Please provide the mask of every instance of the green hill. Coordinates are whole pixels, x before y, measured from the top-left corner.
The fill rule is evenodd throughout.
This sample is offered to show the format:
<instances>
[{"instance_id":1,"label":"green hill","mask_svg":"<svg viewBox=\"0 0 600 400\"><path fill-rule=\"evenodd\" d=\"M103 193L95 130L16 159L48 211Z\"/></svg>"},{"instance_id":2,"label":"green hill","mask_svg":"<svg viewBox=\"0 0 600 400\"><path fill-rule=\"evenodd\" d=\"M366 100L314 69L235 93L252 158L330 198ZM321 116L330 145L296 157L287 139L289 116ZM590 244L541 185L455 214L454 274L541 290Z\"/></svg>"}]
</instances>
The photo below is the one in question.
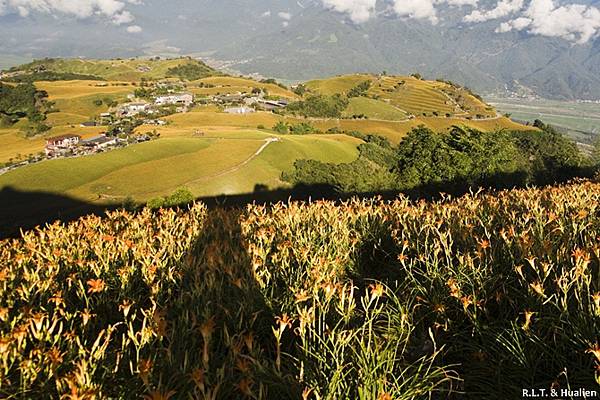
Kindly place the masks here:
<instances>
[{"instance_id":1,"label":"green hill","mask_svg":"<svg viewBox=\"0 0 600 400\"><path fill-rule=\"evenodd\" d=\"M112 81L138 81L142 79L159 79L171 77L176 77L189 80L199 79L220 74L200 61L189 58L167 59L149 59L136 58L132 59L97 60L91 59L48 59L36 60L30 63L11 68L8 72L23 72L22 80L31 75L32 79L41 81L54 80L66 80L61 74L66 75L67 79L75 79L84 80L92 77ZM52 73L57 74L57 79L48 79Z\"/></svg>"},{"instance_id":2,"label":"green hill","mask_svg":"<svg viewBox=\"0 0 600 400\"><path fill-rule=\"evenodd\" d=\"M196 197L252 193L257 185L273 189L290 186L281 180L282 172L291 170L295 161L301 159L312 159L328 163L350 163L358 157L357 146L363 142L358 139L342 135L280 136L255 130L245 130L229 129L207 134L203 137L182 136L165 138L96 155L47 161L20 168L0 176L0 191L8 188L24 192L43 192L66 196L90 203L120 203L129 198L137 202L146 202L156 197L168 195L180 187L188 187ZM15 203L3 210L2 215L22 215L29 208L36 205Z\"/></svg>"},{"instance_id":3,"label":"green hill","mask_svg":"<svg viewBox=\"0 0 600 400\"><path fill-rule=\"evenodd\" d=\"M360 74L339 76L325 79L309 81L305 85L309 92L325 95L340 94L367 98L384 102L395 108L400 112L418 117L441 117L471 119L489 119L497 117L496 110L468 90L451 82L425 80L412 76L393 76ZM353 106L352 113L372 115L373 102L363 102ZM359 90L361 85L365 85L366 90Z\"/></svg>"}]
</instances>

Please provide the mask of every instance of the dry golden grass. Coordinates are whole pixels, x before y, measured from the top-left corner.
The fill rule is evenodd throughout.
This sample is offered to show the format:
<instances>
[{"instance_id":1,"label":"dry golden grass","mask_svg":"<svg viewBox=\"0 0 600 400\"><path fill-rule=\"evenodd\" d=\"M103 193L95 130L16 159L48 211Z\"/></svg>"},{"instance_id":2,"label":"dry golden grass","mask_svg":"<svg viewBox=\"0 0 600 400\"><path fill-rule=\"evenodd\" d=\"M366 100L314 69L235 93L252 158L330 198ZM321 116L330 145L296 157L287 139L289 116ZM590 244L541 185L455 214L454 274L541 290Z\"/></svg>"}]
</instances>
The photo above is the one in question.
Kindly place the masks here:
<instances>
[{"instance_id":1,"label":"dry golden grass","mask_svg":"<svg viewBox=\"0 0 600 400\"><path fill-rule=\"evenodd\" d=\"M263 125L269 129L278 122L281 118L272 113L260 112L244 115L235 115L212 111L195 111L186 113L170 116L165 119L171 121L176 127L192 129L194 128L215 126L228 127L256 128L259 125Z\"/></svg>"},{"instance_id":2,"label":"dry golden grass","mask_svg":"<svg viewBox=\"0 0 600 400\"><path fill-rule=\"evenodd\" d=\"M239 92L244 93L250 93L253 88L257 88L266 89L270 95L279 96L290 99L295 99L299 98L296 94L275 84L262 83L248 78L232 77L210 77L199 80L190 82L188 85L192 92L201 95L234 94ZM197 86L201 83L214 85L214 88L200 88Z\"/></svg>"},{"instance_id":3,"label":"dry golden grass","mask_svg":"<svg viewBox=\"0 0 600 400\"><path fill-rule=\"evenodd\" d=\"M96 95L125 94L132 93L136 88L127 82L110 82L74 80L76 81L35 82L35 86L40 90L44 90L48 92L50 100L64 99L71 100L76 97ZM121 86L123 84L128 86Z\"/></svg>"},{"instance_id":4,"label":"dry golden grass","mask_svg":"<svg viewBox=\"0 0 600 400\"><path fill-rule=\"evenodd\" d=\"M36 154L43 150L46 141L42 138L26 139L18 129L0 129L0 163L7 162L11 159L16 158L20 155L22 156L26 156L30 154Z\"/></svg>"}]
</instances>

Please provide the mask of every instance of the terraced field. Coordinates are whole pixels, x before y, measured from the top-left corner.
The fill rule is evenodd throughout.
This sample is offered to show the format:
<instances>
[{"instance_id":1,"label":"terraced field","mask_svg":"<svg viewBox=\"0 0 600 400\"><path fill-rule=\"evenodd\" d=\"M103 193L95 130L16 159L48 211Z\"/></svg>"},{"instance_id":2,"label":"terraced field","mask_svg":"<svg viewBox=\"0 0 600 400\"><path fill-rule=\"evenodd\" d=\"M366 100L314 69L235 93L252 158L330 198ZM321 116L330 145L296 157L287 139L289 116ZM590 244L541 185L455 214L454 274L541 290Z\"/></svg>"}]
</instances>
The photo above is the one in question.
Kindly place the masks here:
<instances>
[{"instance_id":1,"label":"terraced field","mask_svg":"<svg viewBox=\"0 0 600 400\"><path fill-rule=\"evenodd\" d=\"M373 82L377 80L373 75L365 74L356 74L352 75L346 75L310 81L305 83L306 88L310 91L326 95L331 95L341 93L346 93L359 84L366 81Z\"/></svg>"},{"instance_id":2,"label":"terraced field","mask_svg":"<svg viewBox=\"0 0 600 400\"><path fill-rule=\"evenodd\" d=\"M365 81L371 82L371 87L367 92L366 97L384 101L406 113L417 117L426 116L453 117L492 118L496 116L495 111L489 106L476 98L465 89L454 86L444 82L422 80L411 76L376 76L361 74L334 77L329 79L316 80L306 83L306 87L312 92L326 95L341 94L347 94L352 88ZM369 107L367 103L362 107L355 107L356 111L364 111L363 114L367 114Z\"/></svg>"},{"instance_id":3,"label":"terraced field","mask_svg":"<svg viewBox=\"0 0 600 400\"><path fill-rule=\"evenodd\" d=\"M0 163L5 162L20 155L26 156L33 153L37 153L43 148L45 141L41 138L29 139L25 139L20 132L19 129L9 128L11 129L0 129Z\"/></svg>"},{"instance_id":4,"label":"terraced field","mask_svg":"<svg viewBox=\"0 0 600 400\"><path fill-rule=\"evenodd\" d=\"M404 120L409 116L406 112L384 101L382 101L364 97L356 97L350 99L348 108L344 112L344 116L349 117L357 115L364 115L370 119L374 119L392 121L397 121Z\"/></svg>"}]
</instances>

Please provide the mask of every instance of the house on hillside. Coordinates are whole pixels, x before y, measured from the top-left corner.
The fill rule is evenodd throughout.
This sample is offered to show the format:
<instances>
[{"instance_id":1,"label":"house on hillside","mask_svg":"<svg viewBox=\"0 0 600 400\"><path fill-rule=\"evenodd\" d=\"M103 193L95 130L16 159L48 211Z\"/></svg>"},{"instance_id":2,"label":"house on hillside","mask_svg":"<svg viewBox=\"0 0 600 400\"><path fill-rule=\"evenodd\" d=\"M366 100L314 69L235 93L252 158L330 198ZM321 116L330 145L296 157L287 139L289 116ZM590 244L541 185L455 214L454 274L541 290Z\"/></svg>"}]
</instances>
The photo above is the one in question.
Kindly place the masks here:
<instances>
[{"instance_id":1,"label":"house on hillside","mask_svg":"<svg viewBox=\"0 0 600 400\"><path fill-rule=\"evenodd\" d=\"M285 100L270 100L258 99L257 106L259 109L267 111L273 111L279 109L285 108L288 104L289 103Z\"/></svg>"},{"instance_id":2,"label":"house on hillside","mask_svg":"<svg viewBox=\"0 0 600 400\"><path fill-rule=\"evenodd\" d=\"M188 107L194 102L194 98L193 94L187 93L181 93L179 94L173 94L160 96L155 99L155 103L157 106L172 105L176 105Z\"/></svg>"},{"instance_id":3,"label":"house on hillside","mask_svg":"<svg viewBox=\"0 0 600 400\"><path fill-rule=\"evenodd\" d=\"M149 125L163 126L167 124L168 123L164 120L158 119L146 119L148 120L144 120L144 124Z\"/></svg>"},{"instance_id":4,"label":"house on hillside","mask_svg":"<svg viewBox=\"0 0 600 400\"><path fill-rule=\"evenodd\" d=\"M110 146L114 146L118 143L117 138L113 138L103 135L99 135L94 137L80 141L81 146L89 147L87 148L98 150L106 148Z\"/></svg>"},{"instance_id":5,"label":"house on hillside","mask_svg":"<svg viewBox=\"0 0 600 400\"><path fill-rule=\"evenodd\" d=\"M150 103L142 102L134 102L130 103L127 103L120 106L117 111L117 116L120 117L134 116L141 113L150 111L151 107Z\"/></svg>"},{"instance_id":6,"label":"house on hillside","mask_svg":"<svg viewBox=\"0 0 600 400\"><path fill-rule=\"evenodd\" d=\"M72 134L63 135L49 138L46 141L45 150L46 156L51 156L59 154L65 153L71 149L78 144L81 140L81 136Z\"/></svg>"},{"instance_id":7,"label":"house on hillside","mask_svg":"<svg viewBox=\"0 0 600 400\"><path fill-rule=\"evenodd\" d=\"M111 113L101 113L99 117L99 121L100 125L107 125L113 122L113 118Z\"/></svg>"},{"instance_id":8,"label":"house on hillside","mask_svg":"<svg viewBox=\"0 0 600 400\"><path fill-rule=\"evenodd\" d=\"M251 106L257 104L261 99L261 98L254 96L243 99L245 100L244 101L244 104L248 106Z\"/></svg>"},{"instance_id":9,"label":"house on hillside","mask_svg":"<svg viewBox=\"0 0 600 400\"><path fill-rule=\"evenodd\" d=\"M256 112L253 108L245 107L231 107L225 109L224 112L230 114L248 114Z\"/></svg>"},{"instance_id":10,"label":"house on hillside","mask_svg":"<svg viewBox=\"0 0 600 400\"><path fill-rule=\"evenodd\" d=\"M242 94L228 94L224 95L220 95L213 97L213 101L217 103L224 104L239 103L243 101L244 97Z\"/></svg>"}]
</instances>

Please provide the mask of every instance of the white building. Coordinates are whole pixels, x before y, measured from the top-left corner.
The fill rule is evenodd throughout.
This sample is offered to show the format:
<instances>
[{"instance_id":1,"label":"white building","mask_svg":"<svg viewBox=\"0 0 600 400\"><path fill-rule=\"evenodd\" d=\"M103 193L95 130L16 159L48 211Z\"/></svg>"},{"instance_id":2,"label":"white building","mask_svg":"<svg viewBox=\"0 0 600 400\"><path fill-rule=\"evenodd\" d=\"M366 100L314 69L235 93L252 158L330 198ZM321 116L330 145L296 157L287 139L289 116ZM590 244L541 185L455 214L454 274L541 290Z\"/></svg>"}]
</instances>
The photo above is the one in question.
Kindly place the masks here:
<instances>
[{"instance_id":1,"label":"white building","mask_svg":"<svg viewBox=\"0 0 600 400\"><path fill-rule=\"evenodd\" d=\"M160 96L155 99L155 104L160 106L165 105L180 105L189 106L193 103L194 99L193 94L185 93L180 94L175 94Z\"/></svg>"},{"instance_id":2,"label":"white building","mask_svg":"<svg viewBox=\"0 0 600 400\"><path fill-rule=\"evenodd\" d=\"M101 149L118 144L117 138L111 138L104 135L100 135L95 137L81 141L79 145L97 149Z\"/></svg>"},{"instance_id":3,"label":"white building","mask_svg":"<svg viewBox=\"0 0 600 400\"><path fill-rule=\"evenodd\" d=\"M145 102L134 102L132 103L127 103L120 106L118 110L117 114L122 117L127 116L133 116L143 112L146 112L150 110L150 104Z\"/></svg>"},{"instance_id":4,"label":"white building","mask_svg":"<svg viewBox=\"0 0 600 400\"><path fill-rule=\"evenodd\" d=\"M81 138L82 137L78 135L68 134L55 137L48 138L46 141L45 150L46 155L49 156L53 154L60 153L68 150L75 146L80 142Z\"/></svg>"},{"instance_id":5,"label":"white building","mask_svg":"<svg viewBox=\"0 0 600 400\"><path fill-rule=\"evenodd\" d=\"M234 114L248 114L253 113L256 111L252 108L246 107L230 107L232 108L227 108L223 111L225 111L225 113Z\"/></svg>"}]
</instances>

